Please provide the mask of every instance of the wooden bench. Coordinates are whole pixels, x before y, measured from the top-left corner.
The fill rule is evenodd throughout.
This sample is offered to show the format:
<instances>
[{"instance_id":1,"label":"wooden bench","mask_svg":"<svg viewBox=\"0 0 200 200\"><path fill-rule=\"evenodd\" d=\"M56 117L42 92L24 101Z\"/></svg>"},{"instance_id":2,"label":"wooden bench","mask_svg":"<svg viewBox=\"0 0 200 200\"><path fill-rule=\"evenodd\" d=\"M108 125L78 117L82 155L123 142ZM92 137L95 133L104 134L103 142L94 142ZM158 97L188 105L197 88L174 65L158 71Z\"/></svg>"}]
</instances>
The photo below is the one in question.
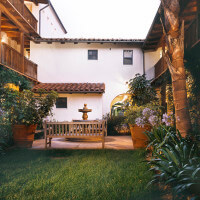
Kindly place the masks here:
<instances>
[{"instance_id":1,"label":"wooden bench","mask_svg":"<svg viewBox=\"0 0 200 200\"><path fill-rule=\"evenodd\" d=\"M52 138L80 138L78 139L84 138L96 140L97 139L101 139L102 141L102 148L104 148L105 139L104 138L107 134L107 123L104 119L99 121L79 122L47 122L45 121L43 125L44 129L45 143L45 148L47 148L48 143L50 148L51 146L51 142Z\"/></svg>"}]
</instances>

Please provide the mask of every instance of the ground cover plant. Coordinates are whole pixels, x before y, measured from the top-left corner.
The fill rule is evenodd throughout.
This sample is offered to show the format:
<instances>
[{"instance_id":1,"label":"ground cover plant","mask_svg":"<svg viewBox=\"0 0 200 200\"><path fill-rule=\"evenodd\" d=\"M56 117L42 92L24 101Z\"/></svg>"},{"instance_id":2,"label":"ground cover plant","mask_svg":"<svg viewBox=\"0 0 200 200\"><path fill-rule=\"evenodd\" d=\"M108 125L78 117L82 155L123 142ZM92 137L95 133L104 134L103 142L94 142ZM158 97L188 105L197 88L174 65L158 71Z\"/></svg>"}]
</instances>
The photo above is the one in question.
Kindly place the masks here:
<instances>
[{"instance_id":1,"label":"ground cover plant","mask_svg":"<svg viewBox=\"0 0 200 200\"><path fill-rule=\"evenodd\" d=\"M148 171L148 165L142 161L145 159L144 150L132 151L98 150L49 150L45 151L33 150L15 149L6 152L6 156L0 156L0 199L18 199L22 200L37 199L79 199L77 200L86 199L96 199L94 200L103 199L107 200L124 199L160 199L159 193L155 187L147 188L146 186L152 177L152 173Z\"/></svg>"}]
</instances>

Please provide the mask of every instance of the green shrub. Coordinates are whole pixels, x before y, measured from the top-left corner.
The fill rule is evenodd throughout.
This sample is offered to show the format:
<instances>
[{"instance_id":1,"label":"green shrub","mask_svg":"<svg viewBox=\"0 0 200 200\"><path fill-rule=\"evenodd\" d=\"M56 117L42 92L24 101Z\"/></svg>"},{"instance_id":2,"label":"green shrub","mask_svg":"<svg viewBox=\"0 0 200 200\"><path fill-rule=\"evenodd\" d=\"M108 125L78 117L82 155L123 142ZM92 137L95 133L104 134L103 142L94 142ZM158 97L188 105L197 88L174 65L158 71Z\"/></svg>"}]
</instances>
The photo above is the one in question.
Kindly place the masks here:
<instances>
[{"instance_id":1,"label":"green shrub","mask_svg":"<svg viewBox=\"0 0 200 200\"><path fill-rule=\"evenodd\" d=\"M138 106L136 105L127 107L124 114L126 118L125 117L125 122L129 124L136 124L140 126L138 122L137 123L138 119L142 119L143 123L147 124L151 124L150 116L151 117L155 116L156 119L151 121L153 122L157 122L156 124L158 124L161 118L162 111L161 109L162 107L158 105L159 104L155 102L151 102L143 106ZM155 123L153 123L154 124L155 126Z\"/></svg>"},{"instance_id":2,"label":"green shrub","mask_svg":"<svg viewBox=\"0 0 200 200\"><path fill-rule=\"evenodd\" d=\"M107 120L107 131L109 136L115 136L124 135L128 135L126 134L130 135L129 129L128 125L123 121L125 121L125 117L123 116L110 116L108 113L105 117L104 115L104 119Z\"/></svg>"},{"instance_id":3,"label":"green shrub","mask_svg":"<svg viewBox=\"0 0 200 200\"><path fill-rule=\"evenodd\" d=\"M141 106L151 102L152 101L157 100L156 96L156 92L155 88L153 88L151 84L151 80L147 80L145 74L141 75L140 74L136 74L134 78L129 80L129 88L128 93L131 94L132 102L133 105L136 105Z\"/></svg>"},{"instance_id":4,"label":"green shrub","mask_svg":"<svg viewBox=\"0 0 200 200\"><path fill-rule=\"evenodd\" d=\"M8 119L11 124L20 124L29 125L41 123L41 121L51 113L52 108L55 103L57 97L57 93L53 91L46 93L43 90L40 95L41 96L35 96L35 94L29 90L25 90L21 92L15 91L11 89L5 88L1 88L0 93L1 102L0 103L0 107L6 114Z\"/></svg>"},{"instance_id":5,"label":"green shrub","mask_svg":"<svg viewBox=\"0 0 200 200\"><path fill-rule=\"evenodd\" d=\"M0 153L4 151L5 149L13 144L12 137L12 132L11 125L9 124L2 124L1 119L0 122Z\"/></svg>"}]
</instances>

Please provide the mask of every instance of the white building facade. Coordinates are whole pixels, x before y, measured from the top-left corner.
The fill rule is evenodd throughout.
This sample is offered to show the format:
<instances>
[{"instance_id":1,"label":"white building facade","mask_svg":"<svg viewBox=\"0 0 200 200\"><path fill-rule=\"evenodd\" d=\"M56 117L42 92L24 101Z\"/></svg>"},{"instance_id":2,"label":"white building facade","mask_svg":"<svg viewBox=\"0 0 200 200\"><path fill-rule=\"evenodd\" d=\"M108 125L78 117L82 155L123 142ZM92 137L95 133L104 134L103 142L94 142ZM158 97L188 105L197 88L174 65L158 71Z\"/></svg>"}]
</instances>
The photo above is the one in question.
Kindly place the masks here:
<instances>
[{"instance_id":1,"label":"white building facade","mask_svg":"<svg viewBox=\"0 0 200 200\"><path fill-rule=\"evenodd\" d=\"M49 40L43 39L36 43L31 42L31 59L34 59L38 65L38 80L42 83L105 83L105 89L104 93L77 93L63 92L59 92L59 97L67 97L67 108L58 108L54 107L53 111L55 120L60 121L70 121L74 119L81 119L82 114L78 112L78 109L82 108L85 103L93 110L89 114L89 120L102 119L103 115L110 113L111 103L118 95L126 93L128 89L128 81L138 73L143 74L144 66L144 61L143 52L141 48L143 41L139 40L95 40L95 39L88 41L80 39L72 40L74 39L65 39Z\"/></svg>"}]
</instances>

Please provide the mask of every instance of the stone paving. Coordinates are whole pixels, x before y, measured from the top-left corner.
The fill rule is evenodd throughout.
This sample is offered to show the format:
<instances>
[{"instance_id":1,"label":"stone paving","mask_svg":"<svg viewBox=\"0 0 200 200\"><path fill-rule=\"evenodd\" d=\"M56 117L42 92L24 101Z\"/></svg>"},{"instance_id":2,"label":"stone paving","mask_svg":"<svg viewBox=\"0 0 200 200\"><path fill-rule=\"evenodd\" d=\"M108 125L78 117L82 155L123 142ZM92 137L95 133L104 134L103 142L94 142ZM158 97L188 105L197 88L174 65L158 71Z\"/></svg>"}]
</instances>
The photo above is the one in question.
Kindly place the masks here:
<instances>
[{"instance_id":1,"label":"stone paving","mask_svg":"<svg viewBox=\"0 0 200 200\"><path fill-rule=\"evenodd\" d=\"M67 140L63 138L55 138L53 139L52 140L52 144L51 149L101 149L102 147L102 142L100 141L93 141L85 140L73 139ZM105 149L109 149L126 150L134 150L132 141L131 136L107 136L105 139ZM44 149L45 143L44 139L39 139L41 140L35 140L33 143L32 149Z\"/></svg>"}]
</instances>

